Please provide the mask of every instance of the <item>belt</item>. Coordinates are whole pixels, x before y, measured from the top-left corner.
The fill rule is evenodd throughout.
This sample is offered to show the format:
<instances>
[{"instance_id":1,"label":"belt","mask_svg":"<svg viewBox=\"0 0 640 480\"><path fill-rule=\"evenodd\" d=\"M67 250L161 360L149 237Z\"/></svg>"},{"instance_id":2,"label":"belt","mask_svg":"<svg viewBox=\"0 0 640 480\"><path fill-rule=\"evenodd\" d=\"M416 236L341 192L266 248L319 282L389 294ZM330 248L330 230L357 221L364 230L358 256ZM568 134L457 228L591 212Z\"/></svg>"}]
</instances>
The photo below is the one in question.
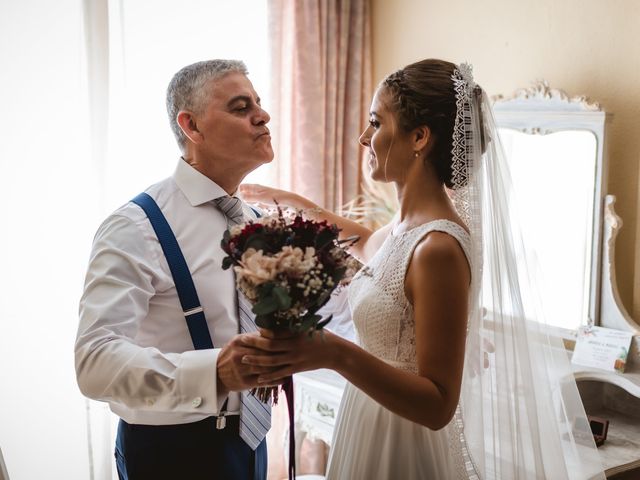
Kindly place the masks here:
<instances>
[{"instance_id":1,"label":"belt","mask_svg":"<svg viewBox=\"0 0 640 480\"><path fill-rule=\"evenodd\" d=\"M239 428L239 417L238 413L233 415L213 416L205 418L202 420L195 422L180 424L158 425L130 424L121 419L121 421L126 428L133 431L147 431L151 432L155 431L172 432L178 433L192 429L220 429L218 427L220 419L224 418L226 425L222 428L228 428L238 432Z\"/></svg>"}]
</instances>

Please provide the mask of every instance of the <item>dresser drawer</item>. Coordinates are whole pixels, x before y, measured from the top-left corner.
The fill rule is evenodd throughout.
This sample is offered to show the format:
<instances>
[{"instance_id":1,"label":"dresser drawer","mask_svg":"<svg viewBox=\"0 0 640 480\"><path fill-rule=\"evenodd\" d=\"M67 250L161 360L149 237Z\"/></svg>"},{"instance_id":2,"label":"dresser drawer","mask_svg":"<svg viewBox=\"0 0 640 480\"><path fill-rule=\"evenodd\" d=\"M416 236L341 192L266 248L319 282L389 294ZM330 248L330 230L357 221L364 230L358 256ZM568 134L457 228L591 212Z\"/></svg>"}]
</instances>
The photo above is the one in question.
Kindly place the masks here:
<instances>
[{"instance_id":1,"label":"dresser drawer","mask_svg":"<svg viewBox=\"0 0 640 480\"><path fill-rule=\"evenodd\" d=\"M339 409L344 386L346 382L320 375L313 377L308 374L303 377L296 376L294 382L296 393L296 417L298 429L306 433L308 437L321 440L330 444Z\"/></svg>"}]
</instances>

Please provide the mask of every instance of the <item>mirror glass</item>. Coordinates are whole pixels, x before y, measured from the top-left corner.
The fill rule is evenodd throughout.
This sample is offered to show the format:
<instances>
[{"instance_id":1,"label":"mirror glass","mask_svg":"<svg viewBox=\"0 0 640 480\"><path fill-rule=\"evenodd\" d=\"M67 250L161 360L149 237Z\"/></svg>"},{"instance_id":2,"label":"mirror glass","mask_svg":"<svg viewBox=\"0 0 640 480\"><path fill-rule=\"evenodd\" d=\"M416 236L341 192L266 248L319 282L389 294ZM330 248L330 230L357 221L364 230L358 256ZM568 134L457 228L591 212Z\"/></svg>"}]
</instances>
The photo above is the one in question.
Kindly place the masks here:
<instances>
[{"instance_id":1,"label":"mirror glass","mask_svg":"<svg viewBox=\"0 0 640 480\"><path fill-rule=\"evenodd\" d=\"M528 267L540 280L537 286L547 325L573 330L588 322L591 276L591 259L593 248L594 201L596 181L597 139L593 132L585 130L568 130L551 132L546 134L528 133L509 128L499 129L506 156L510 165L515 195L517 200L517 215L527 252Z\"/></svg>"}]
</instances>

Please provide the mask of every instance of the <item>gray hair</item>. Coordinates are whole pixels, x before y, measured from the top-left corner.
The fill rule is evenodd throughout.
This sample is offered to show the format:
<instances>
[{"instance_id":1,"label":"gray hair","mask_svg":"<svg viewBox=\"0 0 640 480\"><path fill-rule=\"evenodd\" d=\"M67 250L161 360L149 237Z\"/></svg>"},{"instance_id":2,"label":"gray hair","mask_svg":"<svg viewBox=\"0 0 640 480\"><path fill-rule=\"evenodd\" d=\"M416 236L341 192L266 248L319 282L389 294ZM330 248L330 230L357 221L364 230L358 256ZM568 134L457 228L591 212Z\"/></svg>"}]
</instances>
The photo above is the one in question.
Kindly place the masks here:
<instances>
[{"instance_id":1,"label":"gray hair","mask_svg":"<svg viewBox=\"0 0 640 480\"><path fill-rule=\"evenodd\" d=\"M180 148L184 151L187 139L177 122L177 114L182 110L189 110L200 114L205 106L208 99L208 92L205 88L208 82L233 72L248 74L246 66L242 61L234 60L215 59L195 63L184 67L174 75L167 88L166 105L171 128Z\"/></svg>"}]
</instances>

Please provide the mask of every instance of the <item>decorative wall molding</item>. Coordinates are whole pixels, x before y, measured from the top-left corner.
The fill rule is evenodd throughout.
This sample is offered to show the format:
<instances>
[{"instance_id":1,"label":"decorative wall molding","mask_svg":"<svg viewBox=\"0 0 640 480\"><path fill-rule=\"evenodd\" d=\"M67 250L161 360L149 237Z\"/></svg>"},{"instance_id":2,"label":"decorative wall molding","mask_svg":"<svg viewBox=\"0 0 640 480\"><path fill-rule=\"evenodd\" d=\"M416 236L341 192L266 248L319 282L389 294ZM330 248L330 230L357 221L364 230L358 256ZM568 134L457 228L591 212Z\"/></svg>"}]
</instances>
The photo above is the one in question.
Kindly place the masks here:
<instances>
[{"instance_id":1,"label":"decorative wall molding","mask_svg":"<svg viewBox=\"0 0 640 480\"><path fill-rule=\"evenodd\" d=\"M599 103L589 101L585 95L571 97L563 90L551 88L546 80L537 80L529 87L519 89L509 96L497 95L490 98L494 104L494 108L507 108L511 104L518 104L521 108L523 103L529 103L533 106L540 102L544 102L547 109L550 101L560 106L564 106L563 110L601 112L603 111Z\"/></svg>"}]
</instances>

